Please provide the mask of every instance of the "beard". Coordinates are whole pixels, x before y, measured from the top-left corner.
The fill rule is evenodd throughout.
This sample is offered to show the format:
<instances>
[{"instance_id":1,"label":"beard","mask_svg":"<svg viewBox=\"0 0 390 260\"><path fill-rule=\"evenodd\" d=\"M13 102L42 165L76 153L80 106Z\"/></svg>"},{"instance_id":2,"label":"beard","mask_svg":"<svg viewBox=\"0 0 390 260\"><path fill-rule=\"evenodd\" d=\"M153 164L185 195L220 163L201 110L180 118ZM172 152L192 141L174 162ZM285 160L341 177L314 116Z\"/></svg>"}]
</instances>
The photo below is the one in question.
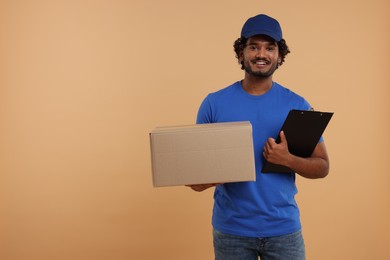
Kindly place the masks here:
<instances>
[{"instance_id":1,"label":"beard","mask_svg":"<svg viewBox=\"0 0 390 260\"><path fill-rule=\"evenodd\" d=\"M242 64L244 69L248 74L261 79L267 78L273 75L273 74L278 67L278 65L276 62L272 63L271 61L264 59L256 59L252 61L251 62L247 60L243 60ZM251 64L256 62L257 61L261 61L261 60L271 64L270 68L266 71L258 70L253 70Z\"/></svg>"}]
</instances>

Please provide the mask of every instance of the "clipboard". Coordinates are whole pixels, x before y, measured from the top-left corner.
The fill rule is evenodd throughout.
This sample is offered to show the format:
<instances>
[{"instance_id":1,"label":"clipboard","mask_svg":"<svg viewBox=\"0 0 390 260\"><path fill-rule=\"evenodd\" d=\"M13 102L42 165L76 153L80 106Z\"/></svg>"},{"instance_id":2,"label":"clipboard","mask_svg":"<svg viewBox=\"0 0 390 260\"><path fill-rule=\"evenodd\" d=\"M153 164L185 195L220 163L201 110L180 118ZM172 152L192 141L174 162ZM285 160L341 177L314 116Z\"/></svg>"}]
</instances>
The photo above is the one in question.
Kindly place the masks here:
<instances>
[{"instance_id":1,"label":"clipboard","mask_svg":"<svg viewBox=\"0 0 390 260\"><path fill-rule=\"evenodd\" d=\"M289 152L300 157L310 157L322 135L333 115L333 112L322 112L310 110L309 111L303 110L291 110L288 115L281 129L285 134L288 144ZM285 166L271 163L265 160L261 173L294 173L294 171ZM280 143L280 138L278 135L276 142Z\"/></svg>"}]
</instances>

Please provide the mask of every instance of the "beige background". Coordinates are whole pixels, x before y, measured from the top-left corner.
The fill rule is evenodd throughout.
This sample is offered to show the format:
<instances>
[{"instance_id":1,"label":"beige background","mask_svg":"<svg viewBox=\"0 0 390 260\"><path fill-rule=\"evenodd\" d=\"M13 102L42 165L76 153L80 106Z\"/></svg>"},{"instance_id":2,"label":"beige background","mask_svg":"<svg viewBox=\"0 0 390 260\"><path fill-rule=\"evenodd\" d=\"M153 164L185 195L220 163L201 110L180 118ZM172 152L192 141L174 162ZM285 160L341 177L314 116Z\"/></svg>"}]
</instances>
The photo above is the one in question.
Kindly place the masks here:
<instances>
[{"instance_id":1,"label":"beige background","mask_svg":"<svg viewBox=\"0 0 390 260\"><path fill-rule=\"evenodd\" d=\"M207 94L242 78L243 74L235 60L232 46L246 18L261 12L277 17L283 26L284 36L292 51L275 76L275 80L307 98L316 109L336 112L324 136L331 159L331 174L324 180L297 179L300 191L297 198L301 207L308 259L389 259L390 205L389 74L390 21L388 0L356 1L303 1L205 1L171 0L155 1L52 1L2 0L0 7L0 260L161 259L212 259L211 226L212 190L197 194L184 187L152 188L148 132L156 126L194 123L199 103Z\"/></svg>"}]
</instances>

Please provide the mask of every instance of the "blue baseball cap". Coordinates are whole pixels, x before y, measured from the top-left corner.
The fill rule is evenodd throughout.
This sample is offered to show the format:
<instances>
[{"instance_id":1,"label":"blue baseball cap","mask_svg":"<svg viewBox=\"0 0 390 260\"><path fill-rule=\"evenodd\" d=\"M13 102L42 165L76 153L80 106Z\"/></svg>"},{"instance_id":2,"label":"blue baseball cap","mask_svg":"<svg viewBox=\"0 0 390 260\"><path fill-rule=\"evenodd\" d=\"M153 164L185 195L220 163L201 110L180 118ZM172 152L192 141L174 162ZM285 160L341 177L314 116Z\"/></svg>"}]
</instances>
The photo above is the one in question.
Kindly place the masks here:
<instances>
[{"instance_id":1,"label":"blue baseball cap","mask_svg":"<svg viewBox=\"0 0 390 260\"><path fill-rule=\"evenodd\" d=\"M266 35L272 38L276 41L279 42L282 38L282 30L280 25L278 21L275 19L271 17L264 14L259 14L259 15L249 18L245 23L242 29L241 33L241 37L249 38L256 35Z\"/></svg>"}]
</instances>

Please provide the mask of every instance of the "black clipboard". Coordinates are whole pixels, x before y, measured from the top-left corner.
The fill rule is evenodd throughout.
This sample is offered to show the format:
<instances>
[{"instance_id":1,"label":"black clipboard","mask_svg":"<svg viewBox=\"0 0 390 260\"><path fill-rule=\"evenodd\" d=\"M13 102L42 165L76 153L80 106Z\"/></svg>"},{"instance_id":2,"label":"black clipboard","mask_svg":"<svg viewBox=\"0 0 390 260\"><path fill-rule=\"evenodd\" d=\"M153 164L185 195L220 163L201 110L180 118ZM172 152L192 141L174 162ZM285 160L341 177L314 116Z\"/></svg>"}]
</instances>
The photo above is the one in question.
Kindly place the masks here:
<instances>
[{"instance_id":1,"label":"black clipboard","mask_svg":"<svg viewBox=\"0 0 390 260\"><path fill-rule=\"evenodd\" d=\"M287 139L289 152L300 157L310 157L333 115L333 112L322 112L310 110L311 111L299 110L291 110L288 115L281 129L284 133ZM288 167L271 163L265 160L262 169L262 173L292 173L295 172ZM279 135L275 142L280 143L280 139Z\"/></svg>"}]
</instances>

